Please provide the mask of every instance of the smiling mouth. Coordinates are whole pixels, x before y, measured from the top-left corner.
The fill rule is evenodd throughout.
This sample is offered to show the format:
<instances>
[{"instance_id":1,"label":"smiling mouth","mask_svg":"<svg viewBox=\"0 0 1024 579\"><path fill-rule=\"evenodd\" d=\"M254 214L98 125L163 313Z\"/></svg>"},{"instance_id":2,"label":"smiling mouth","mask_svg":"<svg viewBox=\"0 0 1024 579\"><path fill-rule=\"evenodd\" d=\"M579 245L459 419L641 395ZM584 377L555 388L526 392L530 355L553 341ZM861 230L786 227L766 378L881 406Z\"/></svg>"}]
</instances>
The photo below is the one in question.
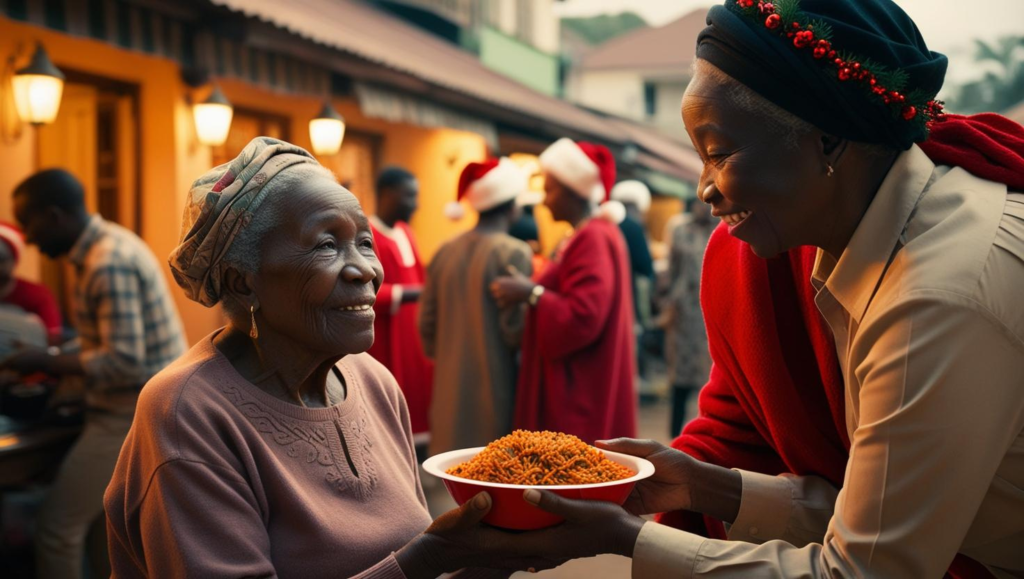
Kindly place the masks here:
<instances>
[{"instance_id":1,"label":"smiling mouth","mask_svg":"<svg viewBox=\"0 0 1024 579\"><path fill-rule=\"evenodd\" d=\"M742 212L734 213L720 216L721 220L731 227L734 227L745 221L752 213L751 211L744 211Z\"/></svg>"}]
</instances>

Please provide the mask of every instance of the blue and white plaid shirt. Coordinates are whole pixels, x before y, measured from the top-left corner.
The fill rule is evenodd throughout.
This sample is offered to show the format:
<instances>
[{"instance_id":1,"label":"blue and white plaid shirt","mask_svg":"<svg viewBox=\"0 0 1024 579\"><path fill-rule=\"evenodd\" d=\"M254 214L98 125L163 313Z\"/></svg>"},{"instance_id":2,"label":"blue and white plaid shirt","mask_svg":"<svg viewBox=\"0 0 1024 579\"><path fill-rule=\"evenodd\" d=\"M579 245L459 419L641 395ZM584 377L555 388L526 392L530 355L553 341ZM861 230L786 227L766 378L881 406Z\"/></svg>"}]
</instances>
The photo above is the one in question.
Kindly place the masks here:
<instances>
[{"instance_id":1,"label":"blue and white plaid shirt","mask_svg":"<svg viewBox=\"0 0 1024 579\"><path fill-rule=\"evenodd\" d=\"M87 404L111 410L124 410L134 394L154 375L186 351L186 343L181 321L158 262L146 244L137 235L122 227L94 215L68 255L76 270L75 308L82 349L82 361L88 381Z\"/></svg>"}]
</instances>

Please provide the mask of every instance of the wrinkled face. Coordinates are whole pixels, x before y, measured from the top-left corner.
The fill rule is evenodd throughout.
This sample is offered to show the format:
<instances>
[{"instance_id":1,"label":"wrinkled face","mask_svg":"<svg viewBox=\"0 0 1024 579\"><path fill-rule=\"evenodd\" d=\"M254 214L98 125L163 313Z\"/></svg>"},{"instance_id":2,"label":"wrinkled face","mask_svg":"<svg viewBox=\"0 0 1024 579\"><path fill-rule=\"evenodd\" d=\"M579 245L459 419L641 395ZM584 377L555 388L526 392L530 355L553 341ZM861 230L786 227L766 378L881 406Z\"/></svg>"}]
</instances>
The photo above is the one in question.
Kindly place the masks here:
<instances>
[{"instance_id":1,"label":"wrinkled face","mask_svg":"<svg viewBox=\"0 0 1024 579\"><path fill-rule=\"evenodd\" d=\"M73 247L75 240L68 237L68 227L59 210L53 208L33 207L29 201L29 194L19 194L14 195L14 211L16 220L23 232L27 244L37 246L42 253L51 258L57 258L67 253Z\"/></svg>"},{"instance_id":2,"label":"wrinkled face","mask_svg":"<svg viewBox=\"0 0 1024 579\"><path fill-rule=\"evenodd\" d=\"M12 281L16 263L12 249L6 242L0 240L0 289L5 287Z\"/></svg>"},{"instance_id":3,"label":"wrinkled face","mask_svg":"<svg viewBox=\"0 0 1024 579\"><path fill-rule=\"evenodd\" d=\"M712 207L712 215L726 221L731 235L748 243L758 256L769 258L798 245L808 244L824 219L830 214L829 199L822 169L821 133L815 129L797 137L795 143L786 143L777 129L758 115L736 104L728 96L729 87L701 72L699 68L682 101L683 122L705 165L696 194Z\"/></svg>"},{"instance_id":4,"label":"wrinkled face","mask_svg":"<svg viewBox=\"0 0 1024 579\"><path fill-rule=\"evenodd\" d=\"M282 204L283 218L266 236L261 247L263 258L258 275L254 279L253 290L260 303L260 312L272 330L329 356L340 356L367 351L373 342L374 301L383 279L383 270L375 254L370 226L356 198L332 180L324 177L314 177L302 182L298 189L287 193L288 202Z\"/></svg>"}]
</instances>

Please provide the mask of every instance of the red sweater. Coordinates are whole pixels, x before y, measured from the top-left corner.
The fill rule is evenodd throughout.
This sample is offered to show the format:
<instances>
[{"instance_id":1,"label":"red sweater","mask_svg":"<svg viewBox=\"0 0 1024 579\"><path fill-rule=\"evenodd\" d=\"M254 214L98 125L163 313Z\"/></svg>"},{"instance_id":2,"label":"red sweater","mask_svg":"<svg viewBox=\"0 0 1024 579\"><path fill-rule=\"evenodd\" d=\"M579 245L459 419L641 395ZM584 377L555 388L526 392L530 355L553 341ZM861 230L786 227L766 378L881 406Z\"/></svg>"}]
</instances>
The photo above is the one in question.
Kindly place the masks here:
<instances>
[{"instance_id":1,"label":"red sweater","mask_svg":"<svg viewBox=\"0 0 1024 579\"><path fill-rule=\"evenodd\" d=\"M14 305L29 313L37 315L42 321L48 332L52 336L59 336L62 331L62 319L59 308L55 299L47 287L42 285L16 278L15 285L10 294L2 299L2 303Z\"/></svg>"},{"instance_id":2,"label":"red sweater","mask_svg":"<svg viewBox=\"0 0 1024 579\"><path fill-rule=\"evenodd\" d=\"M604 219L593 219L578 232L565 248L560 259L550 264L536 282L547 288L536 307L530 308L524 331L514 424L516 428L559 431L575 435L588 442L600 439L636 435L637 403L633 385L634 367L633 311L630 268L626 246L618 227Z\"/></svg>"}]
</instances>

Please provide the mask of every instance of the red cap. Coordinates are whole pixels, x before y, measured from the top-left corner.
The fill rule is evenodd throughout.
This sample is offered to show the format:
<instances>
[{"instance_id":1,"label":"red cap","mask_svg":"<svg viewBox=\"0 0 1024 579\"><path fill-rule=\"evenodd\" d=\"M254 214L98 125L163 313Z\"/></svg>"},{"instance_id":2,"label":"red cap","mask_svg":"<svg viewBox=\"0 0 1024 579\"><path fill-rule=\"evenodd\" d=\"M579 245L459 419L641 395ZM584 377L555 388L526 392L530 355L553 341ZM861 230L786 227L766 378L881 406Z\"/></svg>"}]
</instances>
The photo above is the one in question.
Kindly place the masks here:
<instances>
[{"instance_id":1,"label":"red cap","mask_svg":"<svg viewBox=\"0 0 1024 579\"><path fill-rule=\"evenodd\" d=\"M576 144L598 168L600 180L604 187L605 191L605 201L610 200L610 193L615 183L616 173L615 159L609 149L603 145L580 141Z\"/></svg>"}]
</instances>

